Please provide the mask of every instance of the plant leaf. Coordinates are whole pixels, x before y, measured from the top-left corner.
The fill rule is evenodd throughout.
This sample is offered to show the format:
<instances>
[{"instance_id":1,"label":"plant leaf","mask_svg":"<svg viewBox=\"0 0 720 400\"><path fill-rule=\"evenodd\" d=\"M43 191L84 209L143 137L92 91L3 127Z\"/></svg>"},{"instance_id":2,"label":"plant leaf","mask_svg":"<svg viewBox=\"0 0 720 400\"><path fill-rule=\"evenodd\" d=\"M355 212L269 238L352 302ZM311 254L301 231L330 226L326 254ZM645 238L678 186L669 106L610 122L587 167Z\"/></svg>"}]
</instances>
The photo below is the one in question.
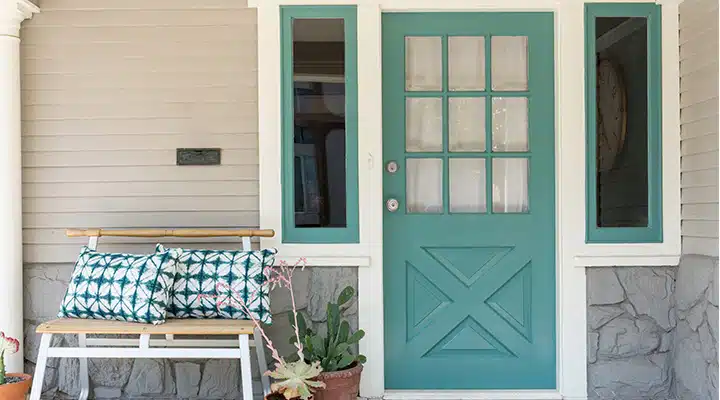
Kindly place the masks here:
<instances>
[{"instance_id":1,"label":"plant leaf","mask_svg":"<svg viewBox=\"0 0 720 400\"><path fill-rule=\"evenodd\" d=\"M311 340L312 336L305 336L304 339L304 346L303 346L307 358L311 361L315 361L314 352L314 348L313 344Z\"/></svg>"},{"instance_id":2,"label":"plant leaf","mask_svg":"<svg viewBox=\"0 0 720 400\"><path fill-rule=\"evenodd\" d=\"M301 335L308 330L307 324L305 319L302 313L298 311L297 316L298 324L298 331L299 331ZM291 321L291 326L294 326L294 321ZM292 319L292 312L288 314L290 314Z\"/></svg>"},{"instance_id":3,"label":"plant leaf","mask_svg":"<svg viewBox=\"0 0 720 400\"><path fill-rule=\"evenodd\" d=\"M339 330L337 336L337 343L343 343L347 341L349 336L350 328L349 323L345 320L343 320L340 325Z\"/></svg>"},{"instance_id":4,"label":"plant leaf","mask_svg":"<svg viewBox=\"0 0 720 400\"><path fill-rule=\"evenodd\" d=\"M364 364L367 360L367 358L363 355L361 354L356 357L356 358L359 363Z\"/></svg>"},{"instance_id":5,"label":"plant leaf","mask_svg":"<svg viewBox=\"0 0 720 400\"><path fill-rule=\"evenodd\" d=\"M340 342L335 348L337 356L338 355L342 355L342 354L347 352L349 348L349 344L346 342Z\"/></svg>"},{"instance_id":6,"label":"plant leaf","mask_svg":"<svg viewBox=\"0 0 720 400\"><path fill-rule=\"evenodd\" d=\"M342 291L338 297L338 305L341 306L351 300L355 293L354 288L351 286L346 286Z\"/></svg>"},{"instance_id":7,"label":"plant leaf","mask_svg":"<svg viewBox=\"0 0 720 400\"><path fill-rule=\"evenodd\" d=\"M343 357L340 360L337 365L337 370L341 370L346 368L354 362L356 358L352 354L348 353L345 353Z\"/></svg>"},{"instance_id":8,"label":"plant leaf","mask_svg":"<svg viewBox=\"0 0 720 400\"><path fill-rule=\"evenodd\" d=\"M348 337L347 343L352 344L357 343L364 337L365 333L363 330L358 330L358 331L351 335L349 339Z\"/></svg>"},{"instance_id":9,"label":"plant leaf","mask_svg":"<svg viewBox=\"0 0 720 400\"><path fill-rule=\"evenodd\" d=\"M327 307L327 326L328 328L327 337L333 341L337 340L336 339L337 333L339 329L340 321L340 315L339 306L333 303L329 303Z\"/></svg>"},{"instance_id":10,"label":"plant leaf","mask_svg":"<svg viewBox=\"0 0 720 400\"><path fill-rule=\"evenodd\" d=\"M312 349L313 353L320 357L325 357L326 355L326 350L322 340L320 336L315 335L311 337L310 341L312 345Z\"/></svg>"},{"instance_id":11,"label":"plant leaf","mask_svg":"<svg viewBox=\"0 0 720 400\"><path fill-rule=\"evenodd\" d=\"M336 355L341 354L337 351L337 347L335 344L331 343L327 346L326 357L331 359L335 357Z\"/></svg>"},{"instance_id":12,"label":"plant leaf","mask_svg":"<svg viewBox=\"0 0 720 400\"><path fill-rule=\"evenodd\" d=\"M323 369L323 371L330 372L336 371L338 370L336 361L334 360L329 360L327 364L326 368Z\"/></svg>"}]
</instances>

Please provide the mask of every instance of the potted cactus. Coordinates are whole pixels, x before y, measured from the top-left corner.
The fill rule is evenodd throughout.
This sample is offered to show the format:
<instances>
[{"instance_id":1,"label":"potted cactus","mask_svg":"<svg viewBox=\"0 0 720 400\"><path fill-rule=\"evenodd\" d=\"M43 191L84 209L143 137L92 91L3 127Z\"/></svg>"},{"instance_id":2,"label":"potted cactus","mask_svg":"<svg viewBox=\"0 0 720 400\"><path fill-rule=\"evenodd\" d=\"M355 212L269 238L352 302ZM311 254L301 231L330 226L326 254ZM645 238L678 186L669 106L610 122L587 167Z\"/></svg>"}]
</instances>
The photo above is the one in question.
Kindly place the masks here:
<instances>
[{"instance_id":1,"label":"potted cactus","mask_svg":"<svg viewBox=\"0 0 720 400\"><path fill-rule=\"evenodd\" d=\"M0 332L0 399L5 400L24 400L27 393L30 387L32 379L30 375L21 373L14 373L6 374L5 369L4 358L5 354L11 354L16 353L19 349L19 340L5 335L4 332Z\"/></svg>"},{"instance_id":2,"label":"potted cactus","mask_svg":"<svg viewBox=\"0 0 720 400\"><path fill-rule=\"evenodd\" d=\"M294 335L289 340L298 348L302 348L302 353L298 352L290 356L289 360L300 360L301 355L306 363L318 363L323 370L316 379L325 384L325 388L319 388L314 395L314 400L356 400L359 394L359 386L363 364L366 360L365 356L353 352L352 346L358 343L364 336L364 331L350 332L350 326L347 320L341 320L341 309L347 306L355 293L354 289L348 285L339 295L336 303L330 302L327 306L327 333L324 337L309 328L301 313L291 317L291 324L299 334ZM300 337L301 343L297 342Z\"/></svg>"}]
</instances>

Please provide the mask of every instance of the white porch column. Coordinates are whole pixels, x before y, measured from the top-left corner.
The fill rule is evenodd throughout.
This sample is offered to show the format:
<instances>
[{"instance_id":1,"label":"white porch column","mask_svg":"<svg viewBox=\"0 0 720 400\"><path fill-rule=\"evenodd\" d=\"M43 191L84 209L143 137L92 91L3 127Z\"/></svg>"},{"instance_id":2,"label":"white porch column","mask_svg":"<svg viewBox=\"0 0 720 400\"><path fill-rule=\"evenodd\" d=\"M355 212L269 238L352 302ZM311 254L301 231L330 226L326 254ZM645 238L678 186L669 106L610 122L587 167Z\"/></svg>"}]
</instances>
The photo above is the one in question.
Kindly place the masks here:
<instances>
[{"instance_id":1,"label":"white porch column","mask_svg":"<svg viewBox=\"0 0 720 400\"><path fill-rule=\"evenodd\" d=\"M20 80L20 23L34 14L40 9L28 0L0 0L0 254L2 259L0 266L0 329L8 335L19 339L23 344L23 282L22 243L22 212L21 207L22 195L21 172L21 103ZM23 347L16 355L6 356L8 372L23 372Z\"/></svg>"}]
</instances>

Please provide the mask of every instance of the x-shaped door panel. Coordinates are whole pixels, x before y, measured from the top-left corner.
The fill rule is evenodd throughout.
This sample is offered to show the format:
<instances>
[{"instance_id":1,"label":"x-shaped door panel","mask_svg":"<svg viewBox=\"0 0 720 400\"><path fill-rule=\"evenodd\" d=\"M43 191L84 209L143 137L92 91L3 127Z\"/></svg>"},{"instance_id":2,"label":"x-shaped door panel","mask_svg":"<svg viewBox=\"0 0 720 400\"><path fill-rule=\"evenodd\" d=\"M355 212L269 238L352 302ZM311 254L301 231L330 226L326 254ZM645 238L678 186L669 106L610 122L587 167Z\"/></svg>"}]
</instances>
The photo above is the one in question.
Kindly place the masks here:
<instances>
[{"instance_id":1,"label":"x-shaped door panel","mask_svg":"<svg viewBox=\"0 0 720 400\"><path fill-rule=\"evenodd\" d=\"M415 249L405 266L407 274L407 343L409 351L422 357L453 356L515 357L515 353L529 350L532 341L531 328L531 258L515 247L423 247ZM474 260L475 265L458 265L458 262ZM432 325L443 326L447 329L424 329Z\"/></svg>"}]
</instances>

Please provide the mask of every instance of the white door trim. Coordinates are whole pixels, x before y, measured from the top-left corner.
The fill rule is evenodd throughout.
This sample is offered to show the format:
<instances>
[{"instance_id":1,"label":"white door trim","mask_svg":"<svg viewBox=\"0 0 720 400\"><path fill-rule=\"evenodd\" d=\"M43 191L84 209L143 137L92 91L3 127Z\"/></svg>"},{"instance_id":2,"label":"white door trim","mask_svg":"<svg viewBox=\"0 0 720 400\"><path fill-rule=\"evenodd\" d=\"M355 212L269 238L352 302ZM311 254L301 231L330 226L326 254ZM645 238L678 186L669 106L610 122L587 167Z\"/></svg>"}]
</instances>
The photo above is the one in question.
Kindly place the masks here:
<instances>
[{"instance_id":1,"label":"white door trim","mask_svg":"<svg viewBox=\"0 0 720 400\"><path fill-rule=\"evenodd\" d=\"M585 152L577 150L585 147L584 90L584 0L249 0L249 6L258 8L258 80L260 175L260 223L262 227L275 229L281 238L280 141L280 5L357 5L358 11L358 82L359 142L360 243L329 245L284 245L276 241L262 243L278 247L282 258L306 257L311 265L358 265L359 325L366 333L359 350L369 358L362 377L361 396L406 399L402 393L436 399L446 399L440 392L385 392L384 383L382 133L382 41L381 12L396 11L551 11L555 13L556 153L556 215L557 395L565 399L583 399L587 398L586 301L586 276L582 257L593 257L593 265L619 265L616 260L631 261L645 265L656 263L659 255L666 261L679 253L680 190L679 179L679 85L677 81L678 49L677 1L671 0L657 1L663 3L663 170L665 243L647 245L585 245ZM515 399L514 394L531 394L527 392L497 392L475 391L462 393L461 399ZM536 392L540 400L549 394Z\"/></svg>"}]
</instances>

